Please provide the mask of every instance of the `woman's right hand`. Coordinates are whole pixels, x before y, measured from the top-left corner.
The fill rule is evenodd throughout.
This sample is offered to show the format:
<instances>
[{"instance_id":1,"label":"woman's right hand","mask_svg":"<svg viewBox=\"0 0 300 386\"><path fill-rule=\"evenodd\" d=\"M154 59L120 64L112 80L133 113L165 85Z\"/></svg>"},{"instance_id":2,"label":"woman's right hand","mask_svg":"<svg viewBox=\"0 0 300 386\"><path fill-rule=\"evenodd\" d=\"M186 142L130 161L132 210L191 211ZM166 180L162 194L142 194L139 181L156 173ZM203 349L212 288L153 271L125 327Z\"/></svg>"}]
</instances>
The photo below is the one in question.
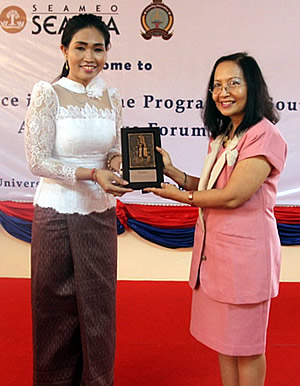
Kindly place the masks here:
<instances>
[{"instance_id":1,"label":"woman's right hand","mask_svg":"<svg viewBox=\"0 0 300 386\"><path fill-rule=\"evenodd\" d=\"M164 174L186 190L197 190L199 181L199 178L188 175L184 172L174 166L172 162L171 158L168 152L160 147L156 147L157 150L162 156L164 167Z\"/></svg>"},{"instance_id":2,"label":"woman's right hand","mask_svg":"<svg viewBox=\"0 0 300 386\"><path fill-rule=\"evenodd\" d=\"M156 150L162 155L162 158L164 166L164 174L168 176L171 174L172 174L172 170L174 169L171 158L168 152L162 148L156 146Z\"/></svg>"},{"instance_id":3,"label":"woman's right hand","mask_svg":"<svg viewBox=\"0 0 300 386\"><path fill-rule=\"evenodd\" d=\"M123 196L126 193L134 191L132 190L134 189L123 187L128 184L128 182L116 174L109 170L101 169L97 169L96 174L96 180L97 182L105 192L119 197Z\"/></svg>"}]
</instances>

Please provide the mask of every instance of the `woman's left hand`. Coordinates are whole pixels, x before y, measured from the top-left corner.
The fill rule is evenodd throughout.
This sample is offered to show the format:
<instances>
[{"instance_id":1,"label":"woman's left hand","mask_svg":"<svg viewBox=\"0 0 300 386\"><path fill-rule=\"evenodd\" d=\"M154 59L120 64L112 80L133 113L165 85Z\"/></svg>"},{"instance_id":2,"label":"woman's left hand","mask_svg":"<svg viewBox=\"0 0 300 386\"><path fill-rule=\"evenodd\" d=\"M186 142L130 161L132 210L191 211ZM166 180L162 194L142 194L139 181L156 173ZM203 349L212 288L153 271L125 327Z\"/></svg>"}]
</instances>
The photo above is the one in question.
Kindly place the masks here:
<instances>
[{"instance_id":1,"label":"woman's left hand","mask_svg":"<svg viewBox=\"0 0 300 386\"><path fill-rule=\"evenodd\" d=\"M126 193L131 192L134 190L130 188L126 188L126 185L128 185L128 182L116 174L109 170L99 169L97 169L96 174L96 178L97 182L102 188L105 192L113 195L114 196L121 197Z\"/></svg>"},{"instance_id":2,"label":"woman's left hand","mask_svg":"<svg viewBox=\"0 0 300 386\"><path fill-rule=\"evenodd\" d=\"M177 201L182 201L182 197L181 197L183 192L181 191L175 186L171 184L166 183L162 183L160 188L146 188L142 190L145 192L151 192L160 197Z\"/></svg>"}]
</instances>

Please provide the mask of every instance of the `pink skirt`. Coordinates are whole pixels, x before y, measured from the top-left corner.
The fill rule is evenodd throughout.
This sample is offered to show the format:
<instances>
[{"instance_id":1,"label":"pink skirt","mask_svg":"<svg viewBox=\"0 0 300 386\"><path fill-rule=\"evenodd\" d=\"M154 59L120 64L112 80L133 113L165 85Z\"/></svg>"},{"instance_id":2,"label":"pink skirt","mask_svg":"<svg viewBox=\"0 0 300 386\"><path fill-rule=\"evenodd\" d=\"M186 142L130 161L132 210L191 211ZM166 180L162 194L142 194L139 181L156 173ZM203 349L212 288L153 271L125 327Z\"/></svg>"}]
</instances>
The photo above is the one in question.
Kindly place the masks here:
<instances>
[{"instance_id":1,"label":"pink skirt","mask_svg":"<svg viewBox=\"0 0 300 386\"><path fill-rule=\"evenodd\" d=\"M225 355L236 356L246 356L257 355L265 353L267 328L268 324L270 305L270 299L260 303L254 304L231 304L218 302L208 297L200 287L193 291L191 321L190 331L193 336L202 343L214 350Z\"/></svg>"}]
</instances>

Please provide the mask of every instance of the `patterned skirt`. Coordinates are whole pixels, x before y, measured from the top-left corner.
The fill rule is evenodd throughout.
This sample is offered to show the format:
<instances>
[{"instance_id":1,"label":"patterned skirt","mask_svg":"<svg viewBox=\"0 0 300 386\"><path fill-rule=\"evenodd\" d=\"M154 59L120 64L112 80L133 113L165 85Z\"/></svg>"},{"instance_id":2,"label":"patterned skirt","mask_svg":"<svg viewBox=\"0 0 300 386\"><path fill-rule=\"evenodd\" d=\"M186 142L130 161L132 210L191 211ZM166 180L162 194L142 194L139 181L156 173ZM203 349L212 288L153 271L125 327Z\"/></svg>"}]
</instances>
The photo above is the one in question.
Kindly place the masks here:
<instances>
[{"instance_id":1,"label":"patterned skirt","mask_svg":"<svg viewBox=\"0 0 300 386\"><path fill-rule=\"evenodd\" d=\"M102 213L92 213L88 215L72 214L61 214L52 209L36 207L34 217L32 232L32 264L31 268L32 288L33 355L34 359L34 385L61 386L82 385L101 386L113 384L113 376L115 349L115 311L117 256L117 240L115 207Z\"/></svg>"}]
</instances>

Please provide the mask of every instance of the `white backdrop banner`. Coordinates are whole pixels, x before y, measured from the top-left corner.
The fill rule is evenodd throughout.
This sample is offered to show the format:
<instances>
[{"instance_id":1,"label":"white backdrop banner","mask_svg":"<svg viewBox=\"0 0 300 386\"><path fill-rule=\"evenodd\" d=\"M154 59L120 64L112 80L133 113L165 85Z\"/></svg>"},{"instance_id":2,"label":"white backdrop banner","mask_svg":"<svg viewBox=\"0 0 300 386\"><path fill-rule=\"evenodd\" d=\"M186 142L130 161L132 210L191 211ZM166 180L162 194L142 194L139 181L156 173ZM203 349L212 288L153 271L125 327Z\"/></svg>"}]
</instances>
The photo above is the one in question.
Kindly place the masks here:
<instances>
[{"instance_id":1,"label":"white backdrop banner","mask_svg":"<svg viewBox=\"0 0 300 386\"><path fill-rule=\"evenodd\" d=\"M300 80L299 74L300 62L299 44L300 28L300 9L298 0L285 2L270 0L254 0L250 1L230 0L223 3L218 0L167 0L163 3L159 0L133 0L65 1L57 0L32 2L28 0L13 2L2 0L0 12L0 47L1 51L0 70L1 77L0 88L1 133L0 148L0 200L32 201L38 179L30 173L26 164L24 149L24 119L34 83L40 80L52 81L59 75L64 61L59 48L61 36L67 19L75 14L87 12L100 15L110 28L112 43L103 77L109 85L119 89L123 99L123 116L124 126L157 126L161 127L162 145L171 155L175 165L190 174L199 175L207 148L208 139L201 120L206 86L212 66L218 57L239 51L245 51L254 56L260 65L281 116L278 126L288 143L289 150L287 166L280 180L277 204L282 205L300 205L300 154L299 147L300 131L299 100ZM153 195L134 192L123 197L123 202L148 203L167 203Z\"/></svg>"}]
</instances>

